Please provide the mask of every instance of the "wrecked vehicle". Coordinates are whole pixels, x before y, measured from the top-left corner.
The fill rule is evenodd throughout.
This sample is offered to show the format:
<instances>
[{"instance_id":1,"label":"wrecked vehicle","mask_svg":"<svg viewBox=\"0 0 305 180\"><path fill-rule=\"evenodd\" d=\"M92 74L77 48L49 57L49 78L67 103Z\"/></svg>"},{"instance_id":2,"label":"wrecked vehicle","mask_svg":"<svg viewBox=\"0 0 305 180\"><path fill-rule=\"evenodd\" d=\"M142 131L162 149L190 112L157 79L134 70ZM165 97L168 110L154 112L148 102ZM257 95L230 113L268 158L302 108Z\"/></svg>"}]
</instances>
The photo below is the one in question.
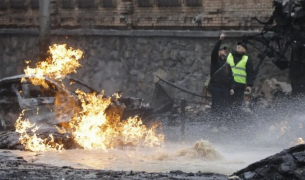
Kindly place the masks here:
<instances>
[{"instance_id":1,"label":"wrecked vehicle","mask_svg":"<svg viewBox=\"0 0 305 180\"><path fill-rule=\"evenodd\" d=\"M79 100L74 92L77 89L81 90L87 93L99 93L95 89L78 80L68 76L67 75L63 82L68 85L63 86L57 82L46 77L44 79L47 84L50 88L45 88L42 86L36 86L31 83L25 74L17 75L0 79L0 130L14 130L14 125L20 114L23 109L27 109L27 111L23 112L26 118L30 119L32 123L35 123L39 125L43 124L56 125L69 121L74 112L78 110L80 104ZM118 99L113 101L113 102L107 109L105 113L108 114L115 113L119 115L122 120L131 116L139 116L143 118L148 116L153 112L149 105L144 103L143 99L130 97L121 97ZM73 109L64 107L72 107L68 104L74 104ZM23 77L25 80L22 81Z\"/></svg>"}]
</instances>

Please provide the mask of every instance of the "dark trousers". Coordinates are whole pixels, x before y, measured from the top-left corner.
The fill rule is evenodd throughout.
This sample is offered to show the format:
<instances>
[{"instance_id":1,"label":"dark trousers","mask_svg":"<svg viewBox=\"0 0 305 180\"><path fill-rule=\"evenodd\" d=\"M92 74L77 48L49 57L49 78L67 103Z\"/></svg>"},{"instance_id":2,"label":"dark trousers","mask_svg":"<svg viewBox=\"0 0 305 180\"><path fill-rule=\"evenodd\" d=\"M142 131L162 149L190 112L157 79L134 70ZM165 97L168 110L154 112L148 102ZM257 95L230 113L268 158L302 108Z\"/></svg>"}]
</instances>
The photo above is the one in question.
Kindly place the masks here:
<instances>
[{"instance_id":1,"label":"dark trousers","mask_svg":"<svg viewBox=\"0 0 305 180\"><path fill-rule=\"evenodd\" d=\"M243 88L234 88L234 94L232 100L233 98L233 102L232 102L234 109L239 110L242 106L244 99L244 94L245 88L241 87Z\"/></svg>"},{"instance_id":2,"label":"dark trousers","mask_svg":"<svg viewBox=\"0 0 305 180\"><path fill-rule=\"evenodd\" d=\"M212 96L212 105L211 110L213 115L215 115L219 117L222 117L226 115L230 110L231 100L230 90L229 88L213 87L214 86L210 87L210 91Z\"/></svg>"}]
</instances>

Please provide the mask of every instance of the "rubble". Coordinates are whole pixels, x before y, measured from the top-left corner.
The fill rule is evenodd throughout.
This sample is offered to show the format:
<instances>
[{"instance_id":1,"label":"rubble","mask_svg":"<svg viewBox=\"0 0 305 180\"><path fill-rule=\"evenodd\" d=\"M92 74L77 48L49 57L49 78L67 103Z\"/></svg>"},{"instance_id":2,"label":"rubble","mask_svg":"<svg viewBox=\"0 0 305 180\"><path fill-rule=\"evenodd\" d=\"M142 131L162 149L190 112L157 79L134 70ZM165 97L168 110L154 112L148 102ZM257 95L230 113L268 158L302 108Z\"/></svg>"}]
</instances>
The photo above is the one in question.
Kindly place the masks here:
<instances>
[{"instance_id":1,"label":"rubble","mask_svg":"<svg viewBox=\"0 0 305 180\"><path fill-rule=\"evenodd\" d=\"M276 79L274 78L270 78L272 79L263 79L261 80L261 84L257 87L254 88L250 98L246 101L247 111L254 109L259 110L267 108L276 104L278 100L282 98L289 97L291 96L292 90L291 85L285 82L280 82Z\"/></svg>"},{"instance_id":2,"label":"rubble","mask_svg":"<svg viewBox=\"0 0 305 180\"><path fill-rule=\"evenodd\" d=\"M262 160L252 164L245 168L234 173L231 179L241 179L245 180L260 179L286 179L305 180L305 144L301 144L285 150L272 156L266 158ZM240 178L232 178L236 176Z\"/></svg>"},{"instance_id":3,"label":"rubble","mask_svg":"<svg viewBox=\"0 0 305 180\"><path fill-rule=\"evenodd\" d=\"M37 137L43 139L48 138L50 134L53 134L55 143L64 144L64 149L69 149L79 147L79 145L72 140L72 136L71 132L60 132L56 127L60 129L63 127L69 129L69 122L73 115L79 111L81 107L79 99L75 93L76 88L89 93L98 93L96 90L78 80L68 76L63 82L68 85L61 85L55 81L45 77L45 81L48 86L53 88L46 89L41 86L35 86L27 81L28 76L23 75L19 75L0 79L0 130L5 130L6 132L0 134L0 148L9 149L17 149L22 150L26 147L20 144L19 139L20 135L12 130L15 130L15 122L22 113L22 118L28 119L30 123L40 128L38 133L37 131ZM137 116L141 118L151 115L152 109L143 99L131 97L122 97L118 98L113 96L110 104L105 111L106 116L112 116L114 112L120 119L122 121L132 117ZM29 130L27 130L27 134L35 135ZM107 98L105 95L101 98ZM147 126L149 123L144 122ZM25 77L25 81L21 80ZM35 76L35 78L42 79L40 78Z\"/></svg>"},{"instance_id":4,"label":"rubble","mask_svg":"<svg viewBox=\"0 0 305 180\"><path fill-rule=\"evenodd\" d=\"M73 103L76 107L79 103L73 90L80 89L90 93L94 92L98 93L95 89L74 78L67 76L66 84L75 83L65 88L53 80L46 78L45 79L48 85L54 88L47 90L38 86L34 86L26 82L21 82L21 79L25 77L24 74L0 79L0 130L13 130L15 122L21 112L21 109L27 109L26 115L33 122L40 124L56 125L60 122L65 122L69 120L72 114L71 111L63 113L62 114L59 120L58 115L54 109L59 108L64 109L64 107L55 107L56 96L61 95L61 101L65 101L67 103ZM145 103L143 99L131 97L121 97L117 101L113 101L112 105L108 107L107 112L111 113L115 111L119 114L122 120L128 117L138 115L136 116L144 117L148 116L152 113L152 109L148 103Z\"/></svg>"},{"instance_id":5,"label":"rubble","mask_svg":"<svg viewBox=\"0 0 305 180\"><path fill-rule=\"evenodd\" d=\"M196 104L191 104L187 106L186 107L185 112L186 110L186 116L190 117L194 117L199 116L202 114L208 113L209 109L210 111L211 106L208 104L204 104L200 105Z\"/></svg>"},{"instance_id":6,"label":"rubble","mask_svg":"<svg viewBox=\"0 0 305 180\"><path fill-rule=\"evenodd\" d=\"M272 78L270 79L262 79L261 81L261 85L255 89L254 93L252 93L256 96L259 96L264 98L267 100L271 101L277 93L281 93L285 95L290 95L292 91L291 85L285 82L280 82L276 80L278 79Z\"/></svg>"}]
</instances>

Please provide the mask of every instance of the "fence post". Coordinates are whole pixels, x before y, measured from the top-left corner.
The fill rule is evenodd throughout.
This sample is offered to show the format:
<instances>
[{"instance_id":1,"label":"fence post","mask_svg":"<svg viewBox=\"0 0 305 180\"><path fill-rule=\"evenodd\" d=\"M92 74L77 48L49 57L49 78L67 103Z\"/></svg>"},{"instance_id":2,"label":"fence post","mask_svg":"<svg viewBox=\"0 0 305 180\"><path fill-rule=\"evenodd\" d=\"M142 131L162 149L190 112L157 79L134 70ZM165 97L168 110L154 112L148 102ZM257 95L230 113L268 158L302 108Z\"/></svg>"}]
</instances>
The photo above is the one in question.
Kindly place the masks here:
<instances>
[{"instance_id":1,"label":"fence post","mask_svg":"<svg viewBox=\"0 0 305 180\"><path fill-rule=\"evenodd\" d=\"M185 114L186 100L184 99L182 99L181 104L181 140L184 140L185 133L185 129L186 119Z\"/></svg>"}]
</instances>

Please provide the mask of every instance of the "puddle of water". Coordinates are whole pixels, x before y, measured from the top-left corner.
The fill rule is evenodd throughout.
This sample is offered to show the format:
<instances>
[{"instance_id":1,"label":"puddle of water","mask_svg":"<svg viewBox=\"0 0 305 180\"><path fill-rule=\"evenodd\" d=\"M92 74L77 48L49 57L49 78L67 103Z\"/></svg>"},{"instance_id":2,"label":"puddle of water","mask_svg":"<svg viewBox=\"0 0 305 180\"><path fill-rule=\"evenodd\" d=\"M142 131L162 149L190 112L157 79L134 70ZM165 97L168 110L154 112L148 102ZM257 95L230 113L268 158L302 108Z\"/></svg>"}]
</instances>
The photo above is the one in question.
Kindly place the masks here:
<instances>
[{"instance_id":1,"label":"puddle of water","mask_svg":"<svg viewBox=\"0 0 305 180\"><path fill-rule=\"evenodd\" d=\"M196 153L211 153L203 151L193 152L194 144L166 143L163 148L153 148L121 149L112 149L107 152L100 150L85 150L81 149L67 150L60 152L41 152L37 153L21 151L10 151L19 156L23 156L28 162L41 163L59 166L71 166L75 168L83 168L124 171L130 171L163 172L167 172L171 170L180 170L186 172L211 172L229 175L249 165L250 164L281 151L279 148L263 148L243 147L243 148L232 146L213 145L222 158L214 159L203 157L204 155ZM180 151L188 151L188 154L182 156Z\"/></svg>"}]
</instances>

